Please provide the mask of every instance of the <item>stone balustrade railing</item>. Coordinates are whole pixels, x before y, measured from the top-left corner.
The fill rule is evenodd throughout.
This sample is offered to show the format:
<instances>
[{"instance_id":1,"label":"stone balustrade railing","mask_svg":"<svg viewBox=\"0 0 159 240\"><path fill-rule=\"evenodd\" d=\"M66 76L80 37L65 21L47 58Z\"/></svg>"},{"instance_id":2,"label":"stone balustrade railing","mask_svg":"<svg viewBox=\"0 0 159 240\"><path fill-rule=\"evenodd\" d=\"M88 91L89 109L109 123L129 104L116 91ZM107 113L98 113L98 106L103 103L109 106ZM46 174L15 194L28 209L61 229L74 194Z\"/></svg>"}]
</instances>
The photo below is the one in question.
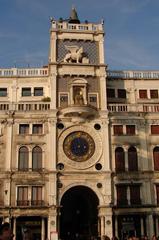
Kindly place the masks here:
<instances>
[{"instance_id":1,"label":"stone balustrade railing","mask_svg":"<svg viewBox=\"0 0 159 240\"><path fill-rule=\"evenodd\" d=\"M48 68L4 68L0 68L0 77L25 77L42 76L48 76ZM110 78L117 78L122 79L120 78L127 79L159 79L159 71L114 71L108 70L107 73L107 77Z\"/></svg>"},{"instance_id":2,"label":"stone balustrade railing","mask_svg":"<svg viewBox=\"0 0 159 240\"><path fill-rule=\"evenodd\" d=\"M107 72L107 76L110 78L118 78L122 79L120 78L127 79L159 79L159 71L114 71L108 70Z\"/></svg>"},{"instance_id":3,"label":"stone balustrade railing","mask_svg":"<svg viewBox=\"0 0 159 240\"><path fill-rule=\"evenodd\" d=\"M46 102L30 102L16 103L12 103L0 102L0 111L46 111L50 109L50 103Z\"/></svg>"},{"instance_id":4,"label":"stone balustrade railing","mask_svg":"<svg viewBox=\"0 0 159 240\"><path fill-rule=\"evenodd\" d=\"M147 112L152 113L159 112L159 104L108 104L108 111L111 112Z\"/></svg>"},{"instance_id":5,"label":"stone balustrade railing","mask_svg":"<svg viewBox=\"0 0 159 240\"><path fill-rule=\"evenodd\" d=\"M51 109L50 104L49 102L34 102L12 103L0 102L0 111L47 111ZM118 104L112 103L114 104L108 104L107 108L109 112L147 112L152 113L159 112L159 103L157 104ZM66 111L67 113L67 109L66 107Z\"/></svg>"},{"instance_id":6,"label":"stone balustrade railing","mask_svg":"<svg viewBox=\"0 0 159 240\"><path fill-rule=\"evenodd\" d=\"M24 77L41 76L47 76L48 74L48 68L12 68L2 69L1 67L0 72L0 77L16 77L16 76L20 77Z\"/></svg>"},{"instance_id":7,"label":"stone balustrade railing","mask_svg":"<svg viewBox=\"0 0 159 240\"><path fill-rule=\"evenodd\" d=\"M100 24L87 23L79 24L73 24L69 23L66 21L60 22L52 20L52 25L52 29L56 29L69 30L84 31L103 31L104 28L102 23Z\"/></svg>"}]
</instances>

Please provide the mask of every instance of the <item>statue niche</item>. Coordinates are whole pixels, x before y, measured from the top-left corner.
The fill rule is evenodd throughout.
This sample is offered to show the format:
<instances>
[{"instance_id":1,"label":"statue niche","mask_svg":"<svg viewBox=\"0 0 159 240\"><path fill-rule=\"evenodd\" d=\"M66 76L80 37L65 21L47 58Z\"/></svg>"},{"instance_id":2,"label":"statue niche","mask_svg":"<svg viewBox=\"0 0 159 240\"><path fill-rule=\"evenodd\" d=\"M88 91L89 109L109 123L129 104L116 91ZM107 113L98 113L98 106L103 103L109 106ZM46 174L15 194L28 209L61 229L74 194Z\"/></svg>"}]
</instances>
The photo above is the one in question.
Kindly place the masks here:
<instances>
[{"instance_id":1,"label":"statue niche","mask_svg":"<svg viewBox=\"0 0 159 240\"><path fill-rule=\"evenodd\" d=\"M84 55L83 47L75 46L77 45L71 46L69 46L65 45L65 48L69 51L65 56L63 61L66 63L89 63L89 59L86 57Z\"/></svg>"},{"instance_id":2,"label":"statue niche","mask_svg":"<svg viewBox=\"0 0 159 240\"><path fill-rule=\"evenodd\" d=\"M82 88L80 87L74 87L74 104L77 105L81 105L79 106L84 105L84 101Z\"/></svg>"}]
</instances>

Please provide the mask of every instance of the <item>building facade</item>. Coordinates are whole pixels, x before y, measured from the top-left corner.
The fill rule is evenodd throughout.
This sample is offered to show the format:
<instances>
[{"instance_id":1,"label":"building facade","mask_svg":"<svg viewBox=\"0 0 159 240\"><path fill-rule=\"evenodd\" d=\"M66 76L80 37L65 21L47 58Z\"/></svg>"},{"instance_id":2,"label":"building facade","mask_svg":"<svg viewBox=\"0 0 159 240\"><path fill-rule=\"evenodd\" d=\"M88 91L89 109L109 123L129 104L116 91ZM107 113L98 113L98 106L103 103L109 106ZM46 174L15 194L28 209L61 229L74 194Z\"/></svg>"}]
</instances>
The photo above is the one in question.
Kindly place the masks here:
<instances>
[{"instance_id":1,"label":"building facade","mask_svg":"<svg viewBox=\"0 0 159 240\"><path fill-rule=\"evenodd\" d=\"M86 22L82 24L73 8L69 20L60 19L57 21L51 18L49 60L47 66L40 68L20 68L0 69L0 207L0 221L10 221L17 239L22 239L26 232L32 235L32 239L91 239L106 235L110 237L116 236L123 240L129 235L141 236L146 235L150 237L154 234L159 235L159 117L159 71L110 71L105 63L104 56L104 29L103 22L96 24Z\"/></svg>"}]
</instances>

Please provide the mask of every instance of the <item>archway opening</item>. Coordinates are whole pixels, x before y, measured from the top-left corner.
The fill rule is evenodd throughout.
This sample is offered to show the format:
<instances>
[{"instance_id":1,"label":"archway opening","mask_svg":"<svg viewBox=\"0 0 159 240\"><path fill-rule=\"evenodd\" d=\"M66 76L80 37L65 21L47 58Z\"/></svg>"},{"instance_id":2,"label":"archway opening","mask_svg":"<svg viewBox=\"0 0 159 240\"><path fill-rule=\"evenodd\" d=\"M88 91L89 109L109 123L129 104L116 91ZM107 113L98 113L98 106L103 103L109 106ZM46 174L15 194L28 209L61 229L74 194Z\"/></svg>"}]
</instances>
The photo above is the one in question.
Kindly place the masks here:
<instances>
[{"instance_id":1,"label":"archway opening","mask_svg":"<svg viewBox=\"0 0 159 240\"><path fill-rule=\"evenodd\" d=\"M88 240L93 237L97 237L98 235L98 209L99 201L97 196L92 190L87 187L81 186L77 186L68 190L64 195L61 200L61 204L62 208L61 207L60 226L60 238L63 240L79 240L81 239Z\"/></svg>"}]
</instances>

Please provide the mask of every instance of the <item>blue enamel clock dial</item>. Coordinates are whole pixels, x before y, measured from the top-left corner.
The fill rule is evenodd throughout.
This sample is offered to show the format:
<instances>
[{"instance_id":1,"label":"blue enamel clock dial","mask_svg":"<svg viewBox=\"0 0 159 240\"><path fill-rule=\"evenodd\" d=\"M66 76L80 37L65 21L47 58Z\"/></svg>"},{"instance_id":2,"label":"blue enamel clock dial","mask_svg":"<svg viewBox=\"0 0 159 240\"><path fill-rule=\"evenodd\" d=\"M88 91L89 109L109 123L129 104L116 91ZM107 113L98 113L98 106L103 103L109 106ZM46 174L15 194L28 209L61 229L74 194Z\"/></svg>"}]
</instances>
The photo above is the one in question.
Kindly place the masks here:
<instances>
[{"instance_id":1,"label":"blue enamel clock dial","mask_svg":"<svg viewBox=\"0 0 159 240\"><path fill-rule=\"evenodd\" d=\"M85 161L91 158L93 155L95 151L95 144L93 139L88 133L81 131L77 131L70 133L65 139L63 145L64 152L69 159L80 162L83 161Z\"/></svg>"},{"instance_id":2,"label":"blue enamel clock dial","mask_svg":"<svg viewBox=\"0 0 159 240\"><path fill-rule=\"evenodd\" d=\"M83 138L82 137L78 137L74 139L73 139L71 143L71 146L70 147L73 154L77 156L82 156L86 154L88 152L89 148L88 142Z\"/></svg>"}]
</instances>

